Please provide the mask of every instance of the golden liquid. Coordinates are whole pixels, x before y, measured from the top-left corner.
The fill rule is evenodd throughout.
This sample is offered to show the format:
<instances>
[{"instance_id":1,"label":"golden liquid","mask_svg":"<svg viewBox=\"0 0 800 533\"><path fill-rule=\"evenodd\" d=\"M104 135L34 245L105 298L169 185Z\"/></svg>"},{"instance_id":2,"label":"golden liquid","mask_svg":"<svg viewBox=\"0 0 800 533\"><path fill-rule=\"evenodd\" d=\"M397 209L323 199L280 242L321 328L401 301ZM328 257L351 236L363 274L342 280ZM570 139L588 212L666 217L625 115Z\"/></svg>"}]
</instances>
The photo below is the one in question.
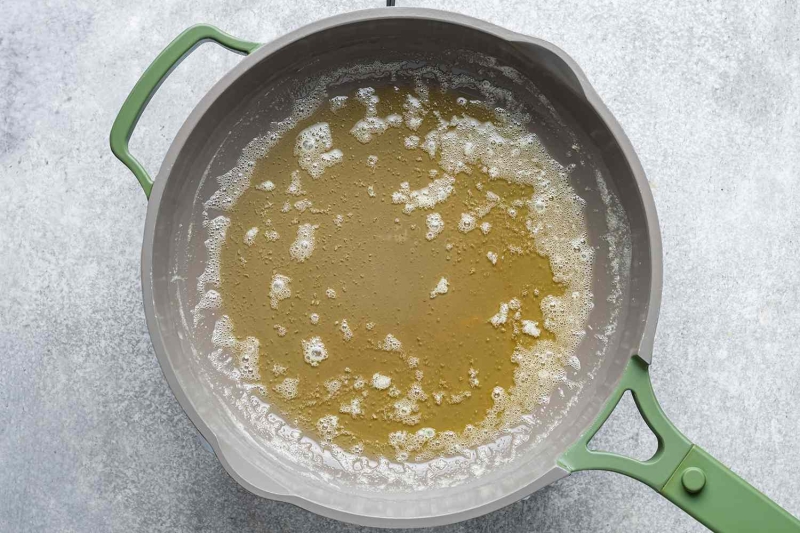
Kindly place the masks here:
<instances>
[{"instance_id":1,"label":"golden liquid","mask_svg":"<svg viewBox=\"0 0 800 533\"><path fill-rule=\"evenodd\" d=\"M332 441L348 450L357 444L369 455L390 455L389 434L396 431L414 432L422 428L459 432L482 421L493 404L491 393L497 385L507 390L513 385L515 366L510 356L519 343L531 345L554 337L543 327L540 338L512 336L508 327L495 328L488 319L498 312L498 304L520 296L528 318L542 323L539 301L547 295L561 295L564 287L554 282L548 259L537 254L525 223L527 208L519 208L520 215L513 219L507 212L513 201L530 199L532 187L490 179L476 168L471 174L460 173L451 198L431 209L404 214L402 205L392 204L392 194L405 181L413 191L429 184L432 169L442 174L436 160L419 150L405 149L403 140L410 135L422 137L437 124L434 112L428 113L416 133L404 126L390 128L364 145L348 132L364 115L364 107L351 97L346 106L334 113L326 104L282 138L255 167L250 186L229 214L231 221L221 255L221 294L236 337L254 336L260 341L259 380L266 398L289 423L318 438L317 421L327 415L337 415L340 432ZM317 179L300 170L303 196L286 194L292 172L300 169L294 151L296 133L320 121L329 123L334 147L343 151L344 161L329 168ZM445 117L466 113L481 121L495 120L494 114L479 105L456 105L457 91L431 91L427 107ZM488 235L477 229L465 234L457 229L462 214L484 202L487 190L501 197L501 204L477 222L492 223ZM299 224L318 224L315 249L309 259L299 263L288 253ZM417 401L419 422L410 426L396 419L394 405L417 382L428 397ZM378 116L401 113L405 91L379 88ZM269 295L272 277L276 272L291 278L292 296L272 308ZM302 341L318 336L323 340L329 357L313 367L303 358ZM426 215L439 212L445 223L444 231L432 240L426 239ZM299 378L296 397L287 400L274 390L287 378ZM403 353L385 351L376 347L389 333L402 342ZM369 384L375 372L390 377L392 387L380 391ZM293 203L308 198L312 208L282 212L284 202ZM449 281L449 292L431 299L431 292L443 276ZM355 416L339 410L358 398L361 413ZM244 244L245 234L252 226L260 229L252 246ZM353 336L345 341L339 325L345 318ZM255 187L267 179L276 184L271 193ZM342 384L334 394L325 384L334 378ZM263 234L276 230L281 238L271 242ZM495 265L486 256L490 251L501 257ZM374 168L367 164L369 155L379 158ZM329 287L337 293L333 300L325 294ZM319 323L312 324L310 314L319 314Z\"/></svg>"}]
</instances>

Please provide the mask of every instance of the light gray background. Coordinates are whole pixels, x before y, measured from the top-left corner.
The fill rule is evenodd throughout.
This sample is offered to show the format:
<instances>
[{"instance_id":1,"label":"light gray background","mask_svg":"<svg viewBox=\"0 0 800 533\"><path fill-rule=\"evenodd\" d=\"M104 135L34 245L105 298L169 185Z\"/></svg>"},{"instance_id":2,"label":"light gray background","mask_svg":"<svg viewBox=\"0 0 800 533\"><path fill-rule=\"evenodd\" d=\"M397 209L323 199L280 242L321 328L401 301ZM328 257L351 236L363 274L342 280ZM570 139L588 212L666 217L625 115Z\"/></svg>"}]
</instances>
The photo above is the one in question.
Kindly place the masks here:
<instances>
[{"instance_id":1,"label":"light gray background","mask_svg":"<svg viewBox=\"0 0 800 533\"><path fill-rule=\"evenodd\" d=\"M139 259L146 200L134 178L109 152L107 138L115 113L145 67L172 38L190 24L207 21L250 41L267 41L316 19L382 2L166 0L115 2L5 0L0 3L0 525L3 531L355 531L360 529L321 518L289 505L262 500L239 488L206 450L169 390L156 361L146 330L140 292ZM399 4L449 8L549 40L575 57L632 140L652 184L663 232L665 256L664 299L652 371L654 386L666 412L687 435L794 514L800 516L800 410L796 404L800 387L800 178L800 9L791 0L672 2L553 0L420 2L399 0ZM611 473L579 473L498 512L440 531L703 531L702 527L639 483ZM183 63L154 98L135 134L131 148L154 174L175 132L197 101L239 57L206 44ZM604 428L600 444L629 452L651 439L629 405Z\"/></svg>"}]
</instances>

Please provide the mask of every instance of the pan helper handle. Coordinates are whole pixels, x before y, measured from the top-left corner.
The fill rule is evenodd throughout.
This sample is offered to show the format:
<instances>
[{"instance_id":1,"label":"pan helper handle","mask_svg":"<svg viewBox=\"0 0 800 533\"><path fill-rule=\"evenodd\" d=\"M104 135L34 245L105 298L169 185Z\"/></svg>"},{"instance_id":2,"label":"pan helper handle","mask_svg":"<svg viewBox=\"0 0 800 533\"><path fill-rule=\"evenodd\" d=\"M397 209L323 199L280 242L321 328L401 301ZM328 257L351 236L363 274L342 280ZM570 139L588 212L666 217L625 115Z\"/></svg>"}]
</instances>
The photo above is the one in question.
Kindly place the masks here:
<instances>
[{"instance_id":1,"label":"pan helper handle","mask_svg":"<svg viewBox=\"0 0 800 533\"><path fill-rule=\"evenodd\" d=\"M559 462L561 466L571 472L583 470L605 470L620 473L636 479L650 486L713 531L726 532L800 532L799 521L703 450L689 441L667 418L656 400L650 380L647 362L635 355L630 360L620 383L591 427L562 456ZM638 409L648 426L658 439L657 453L644 462L613 453L589 450L588 444L613 411L626 391L631 392Z\"/></svg>"},{"instance_id":2,"label":"pan helper handle","mask_svg":"<svg viewBox=\"0 0 800 533\"><path fill-rule=\"evenodd\" d=\"M152 190L153 180L137 159L130 154L128 144L134 129L144 110L157 89L175 67L196 47L206 41L212 41L232 51L248 55L261 44L239 40L212 26L203 24L190 27L173 40L159 55L142 75L126 99L112 127L110 137L110 146L115 156L131 170L138 180L148 198Z\"/></svg>"}]
</instances>

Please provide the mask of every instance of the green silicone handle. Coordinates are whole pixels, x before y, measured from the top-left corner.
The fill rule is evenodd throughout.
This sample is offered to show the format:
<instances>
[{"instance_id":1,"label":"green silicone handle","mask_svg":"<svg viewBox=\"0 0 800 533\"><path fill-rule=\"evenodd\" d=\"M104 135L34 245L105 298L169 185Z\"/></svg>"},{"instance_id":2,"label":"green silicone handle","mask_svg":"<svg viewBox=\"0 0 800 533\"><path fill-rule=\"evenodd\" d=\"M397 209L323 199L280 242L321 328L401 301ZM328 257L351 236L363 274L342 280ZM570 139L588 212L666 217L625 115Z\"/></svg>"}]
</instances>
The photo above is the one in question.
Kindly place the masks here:
<instances>
[{"instance_id":1,"label":"green silicone handle","mask_svg":"<svg viewBox=\"0 0 800 533\"><path fill-rule=\"evenodd\" d=\"M179 35L163 50L142 75L123 104L112 127L110 137L110 146L115 156L131 170L138 180L148 198L152 190L153 180L139 162L130 154L128 144L134 129L142 113L155 92L170 73L192 50L205 41L213 41L232 51L248 55L261 44L239 40L212 26L206 25L197 25L189 28Z\"/></svg>"},{"instance_id":2,"label":"green silicone handle","mask_svg":"<svg viewBox=\"0 0 800 533\"><path fill-rule=\"evenodd\" d=\"M558 463L570 472L584 470L607 470L617 472L641 481L660 493L713 531L728 532L746 532L759 531L800 533L800 522L700 448L693 444L669 421L656 400L650 380L647 363L635 355L628 364L620 383L593 424L562 456ZM643 418L658 439L658 449L651 459L641 461L607 452L589 450L587 445L609 417L626 391L630 391Z\"/></svg>"},{"instance_id":3,"label":"green silicone handle","mask_svg":"<svg viewBox=\"0 0 800 533\"><path fill-rule=\"evenodd\" d=\"M712 530L726 532L800 532L800 522L795 518L699 447L694 445L660 493Z\"/></svg>"}]
</instances>

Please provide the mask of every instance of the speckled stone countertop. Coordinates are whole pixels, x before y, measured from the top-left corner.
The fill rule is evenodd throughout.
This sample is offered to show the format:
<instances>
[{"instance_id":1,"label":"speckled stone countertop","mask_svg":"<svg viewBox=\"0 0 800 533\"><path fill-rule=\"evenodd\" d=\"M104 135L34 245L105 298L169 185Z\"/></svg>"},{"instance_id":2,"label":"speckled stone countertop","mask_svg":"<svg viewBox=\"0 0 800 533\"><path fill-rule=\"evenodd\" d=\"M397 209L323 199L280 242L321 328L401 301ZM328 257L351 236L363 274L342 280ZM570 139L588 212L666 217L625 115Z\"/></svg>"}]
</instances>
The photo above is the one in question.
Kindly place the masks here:
<instances>
[{"instance_id":1,"label":"speckled stone countertop","mask_svg":"<svg viewBox=\"0 0 800 533\"><path fill-rule=\"evenodd\" d=\"M9 0L0 8L0 357L0 528L4 531L362 531L285 504L259 499L238 486L206 449L169 390L150 344L141 301L139 265L146 200L134 178L109 152L107 138L115 114L142 71L172 38L190 24L205 21L251 41L266 41L319 18L359 8L380 7L381 1L144 1ZM665 411L684 433L795 515L800 515L800 409L797 402L800 379L800 11L793 1L657 3L626 0L399 2L402 6L442 7L552 41L575 58L628 134L651 181L663 233L665 267L664 296L652 370L654 386ZM516 504L483 517L440 529L445 532L700 531L704 528L640 483L608 472L575 473ZM195 103L240 57L205 45L180 66L151 102L133 138L132 149L154 174L173 136ZM653 439L626 404L603 429L599 445L629 453Z\"/></svg>"}]
</instances>

